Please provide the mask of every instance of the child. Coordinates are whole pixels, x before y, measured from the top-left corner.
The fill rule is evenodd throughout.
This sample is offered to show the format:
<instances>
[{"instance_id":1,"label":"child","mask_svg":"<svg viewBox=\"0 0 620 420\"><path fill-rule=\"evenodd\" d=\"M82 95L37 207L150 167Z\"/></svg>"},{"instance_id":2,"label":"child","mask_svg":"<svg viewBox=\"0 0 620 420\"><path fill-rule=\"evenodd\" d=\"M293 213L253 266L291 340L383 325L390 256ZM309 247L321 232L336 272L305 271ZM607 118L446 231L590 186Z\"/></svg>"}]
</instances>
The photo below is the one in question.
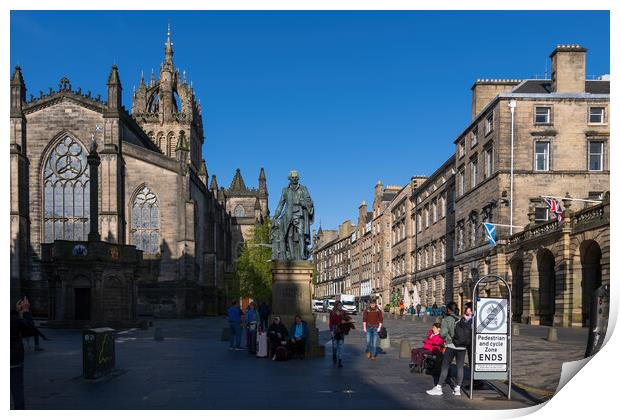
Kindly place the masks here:
<instances>
[{"instance_id":1,"label":"child","mask_svg":"<svg viewBox=\"0 0 620 420\"><path fill-rule=\"evenodd\" d=\"M445 343L443 339L440 337L441 323L434 323L432 327L429 331L427 337L424 341L422 348L417 348L412 350L410 368L412 369L421 366L425 354L440 354Z\"/></svg>"}]
</instances>

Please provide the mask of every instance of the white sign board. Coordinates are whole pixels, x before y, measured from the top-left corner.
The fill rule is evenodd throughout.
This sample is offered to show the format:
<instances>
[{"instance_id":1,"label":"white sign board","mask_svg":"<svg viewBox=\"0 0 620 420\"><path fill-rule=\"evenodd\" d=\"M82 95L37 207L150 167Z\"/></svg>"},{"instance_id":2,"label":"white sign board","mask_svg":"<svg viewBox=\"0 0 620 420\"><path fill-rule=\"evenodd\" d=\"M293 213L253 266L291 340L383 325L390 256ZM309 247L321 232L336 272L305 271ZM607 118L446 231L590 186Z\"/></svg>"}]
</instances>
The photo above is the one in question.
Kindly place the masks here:
<instances>
[{"instance_id":1,"label":"white sign board","mask_svg":"<svg viewBox=\"0 0 620 420\"><path fill-rule=\"evenodd\" d=\"M475 372L505 372L507 369L507 334L476 334Z\"/></svg>"},{"instance_id":2,"label":"white sign board","mask_svg":"<svg viewBox=\"0 0 620 420\"><path fill-rule=\"evenodd\" d=\"M489 298L480 298L477 304L476 329L476 334L508 334L508 316L507 299Z\"/></svg>"}]
</instances>

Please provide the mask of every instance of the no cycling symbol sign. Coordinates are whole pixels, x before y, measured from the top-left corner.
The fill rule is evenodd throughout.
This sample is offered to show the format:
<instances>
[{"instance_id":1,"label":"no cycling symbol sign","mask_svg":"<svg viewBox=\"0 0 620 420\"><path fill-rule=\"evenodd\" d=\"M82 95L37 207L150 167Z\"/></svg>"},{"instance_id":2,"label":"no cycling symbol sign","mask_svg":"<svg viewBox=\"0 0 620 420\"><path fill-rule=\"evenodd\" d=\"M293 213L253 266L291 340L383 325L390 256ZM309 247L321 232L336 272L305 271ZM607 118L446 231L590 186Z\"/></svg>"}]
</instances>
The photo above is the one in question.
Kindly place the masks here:
<instances>
[{"instance_id":1,"label":"no cycling symbol sign","mask_svg":"<svg viewBox=\"0 0 620 420\"><path fill-rule=\"evenodd\" d=\"M507 372L508 320L507 299L480 298L477 305L476 324L475 372Z\"/></svg>"},{"instance_id":2,"label":"no cycling symbol sign","mask_svg":"<svg viewBox=\"0 0 620 420\"><path fill-rule=\"evenodd\" d=\"M478 305L477 316L477 325L476 332L479 334L489 333L496 334L506 334L508 325L507 312L507 299L480 298Z\"/></svg>"}]
</instances>

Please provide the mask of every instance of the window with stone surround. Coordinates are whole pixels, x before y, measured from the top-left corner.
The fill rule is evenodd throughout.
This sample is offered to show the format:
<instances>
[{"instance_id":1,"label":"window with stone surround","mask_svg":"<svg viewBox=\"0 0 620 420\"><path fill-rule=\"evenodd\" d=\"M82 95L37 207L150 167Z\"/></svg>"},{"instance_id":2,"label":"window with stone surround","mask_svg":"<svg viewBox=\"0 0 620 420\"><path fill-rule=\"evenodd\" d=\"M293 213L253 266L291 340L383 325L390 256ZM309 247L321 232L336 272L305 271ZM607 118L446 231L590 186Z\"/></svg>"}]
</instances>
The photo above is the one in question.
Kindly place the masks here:
<instances>
[{"instance_id":1,"label":"window with stone surround","mask_svg":"<svg viewBox=\"0 0 620 420\"><path fill-rule=\"evenodd\" d=\"M551 124L551 107L547 106L536 106L535 108L534 123L537 124Z\"/></svg>"},{"instance_id":2,"label":"window with stone surround","mask_svg":"<svg viewBox=\"0 0 620 420\"><path fill-rule=\"evenodd\" d=\"M493 130L494 128L494 116L492 111L486 118L485 121L485 135L486 135L490 134Z\"/></svg>"},{"instance_id":3,"label":"window with stone surround","mask_svg":"<svg viewBox=\"0 0 620 420\"><path fill-rule=\"evenodd\" d=\"M74 139L69 136L65 136L53 147L44 167L43 176L44 193L43 198L43 243L50 243L56 240L70 240L83 241L87 240L90 226L90 198L89 169L86 157L87 153L84 147Z\"/></svg>"},{"instance_id":4,"label":"window with stone surround","mask_svg":"<svg viewBox=\"0 0 620 420\"><path fill-rule=\"evenodd\" d=\"M604 124L605 122L605 108L603 107L590 107L589 110L589 116L588 120L589 124Z\"/></svg>"},{"instance_id":5,"label":"window with stone surround","mask_svg":"<svg viewBox=\"0 0 620 420\"><path fill-rule=\"evenodd\" d=\"M490 178L493 172L493 150L492 145L487 147L484 151L484 178L486 179Z\"/></svg>"},{"instance_id":6,"label":"window with stone surround","mask_svg":"<svg viewBox=\"0 0 620 420\"><path fill-rule=\"evenodd\" d=\"M478 143L478 128L477 126L472 130L471 135L471 146L472 148L476 146Z\"/></svg>"},{"instance_id":7,"label":"window with stone surround","mask_svg":"<svg viewBox=\"0 0 620 420\"><path fill-rule=\"evenodd\" d=\"M536 140L535 143L535 171L549 171L550 151L550 142L547 140Z\"/></svg>"},{"instance_id":8,"label":"window with stone surround","mask_svg":"<svg viewBox=\"0 0 620 420\"><path fill-rule=\"evenodd\" d=\"M161 252L160 245L160 229L158 199L149 187L143 186L135 196L132 207L131 226L131 232L132 244L145 253L150 254L158 254Z\"/></svg>"},{"instance_id":9,"label":"window with stone surround","mask_svg":"<svg viewBox=\"0 0 620 420\"><path fill-rule=\"evenodd\" d=\"M470 171L471 187L472 189L476 187L478 178L477 176L478 174L478 161L477 157L474 157L470 162Z\"/></svg>"},{"instance_id":10,"label":"window with stone surround","mask_svg":"<svg viewBox=\"0 0 620 420\"><path fill-rule=\"evenodd\" d=\"M460 196L464 195L465 189L465 173L464 168L461 168L458 173L458 192L459 196Z\"/></svg>"},{"instance_id":11,"label":"window with stone surround","mask_svg":"<svg viewBox=\"0 0 620 420\"><path fill-rule=\"evenodd\" d=\"M602 171L604 168L604 141L588 141L588 171Z\"/></svg>"}]
</instances>

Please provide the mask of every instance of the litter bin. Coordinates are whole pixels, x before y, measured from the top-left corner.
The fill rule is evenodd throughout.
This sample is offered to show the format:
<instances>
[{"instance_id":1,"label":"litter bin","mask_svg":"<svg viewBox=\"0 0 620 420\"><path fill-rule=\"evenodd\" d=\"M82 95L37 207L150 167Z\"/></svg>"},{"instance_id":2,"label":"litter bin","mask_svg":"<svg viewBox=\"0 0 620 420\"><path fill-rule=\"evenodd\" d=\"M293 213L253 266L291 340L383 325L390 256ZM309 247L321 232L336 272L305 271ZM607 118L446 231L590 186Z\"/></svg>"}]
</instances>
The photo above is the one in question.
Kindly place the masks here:
<instances>
[{"instance_id":1,"label":"litter bin","mask_svg":"<svg viewBox=\"0 0 620 420\"><path fill-rule=\"evenodd\" d=\"M96 328L83 331L83 376L87 379L96 379L109 373L115 368L115 351L114 334L115 330L111 328Z\"/></svg>"}]
</instances>

